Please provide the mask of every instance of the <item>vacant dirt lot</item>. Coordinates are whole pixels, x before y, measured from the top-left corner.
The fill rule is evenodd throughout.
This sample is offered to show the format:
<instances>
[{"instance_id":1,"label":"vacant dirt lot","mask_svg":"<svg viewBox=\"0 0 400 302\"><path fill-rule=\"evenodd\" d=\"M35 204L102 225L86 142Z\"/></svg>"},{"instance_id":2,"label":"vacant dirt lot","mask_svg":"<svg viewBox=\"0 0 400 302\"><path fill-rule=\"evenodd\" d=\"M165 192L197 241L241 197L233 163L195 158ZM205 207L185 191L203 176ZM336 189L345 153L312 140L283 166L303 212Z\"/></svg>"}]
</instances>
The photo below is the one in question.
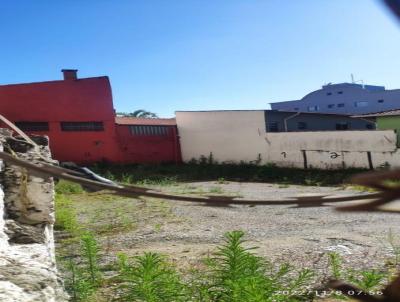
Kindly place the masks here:
<instances>
[{"instance_id":1,"label":"vacant dirt lot","mask_svg":"<svg viewBox=\"0 0 400 302\"><path fill-rule=\"evenodd\" d=\"M366 213L338 213L332 207L302 208L286 206L235 206L227 208L217 207L207 207L181 202L148 200L139 201L96 193L72 195L81 222L98 233L105 252L105 259L115 257L116 253L122 251L132 255L149 250L166 254L181 266L198 263L201 258L212 253L223 240L224 233L233 230L243 230L247 236L249 246L257 246L259 254L277 262L289 262L300 267L312 267L324 275L327 269L327 251L337 251L343 255L345 264L357 267L382 266L392 252L388 239L390 230L393 234L400 234L399 216L394 214ZM340 195L357 194L365 194L353 190L334 187L291 186L260 183L210 182L195 182L155 188L167 192L195 195L225 194L254 199L271 198L276 199L294 196L304 193L319 193Z\"/></svg>"}]
</instances>

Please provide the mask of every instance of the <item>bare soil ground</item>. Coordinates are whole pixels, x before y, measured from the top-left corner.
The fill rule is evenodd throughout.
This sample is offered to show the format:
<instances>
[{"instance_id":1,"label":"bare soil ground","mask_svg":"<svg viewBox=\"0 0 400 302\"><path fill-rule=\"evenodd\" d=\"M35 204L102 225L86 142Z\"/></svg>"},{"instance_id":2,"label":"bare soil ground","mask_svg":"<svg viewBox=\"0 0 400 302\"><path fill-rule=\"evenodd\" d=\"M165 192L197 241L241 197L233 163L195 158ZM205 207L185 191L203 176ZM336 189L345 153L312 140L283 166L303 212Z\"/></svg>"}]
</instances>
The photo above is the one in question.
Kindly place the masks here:
<instances>
[{"instance_id":1,"label":"bare soil ground","mask_svg":"<svg viewBox=\"0 0 400 302\"><path fill-rule=\"evenodd\" d=\"M80 220L86 227L95 231L103 247L105 261L113 260L118 251L133 255L147 251L157 251L167 255L181 267L198 264L202 258L213 253L218 245L222 243L224 233L234 230L244 230L249 246L258 246L257 253L275 262L288 262L299 267L307 267L315 269L323 276L327 271L327 252L336 251L343 255L345 264L354 268L375 267L383 266L386 260L392 253L388 238L390 230L393 234L400 234L399 216L395 214L367 213L339 213L331 207L316 207L302 208L287 206L233 206L228 208L218 207L208 207L177 201L161 201L148 199L144 201L121 198L99 193L72 195ZM277 199L289 197L304 193L318 193L339 195L364 194L357 191L340 187L321 187L267 184L263 183L209 182L194 182L154 188L167 192L193 195L228 194L239 197L258 199Z\"/></svg>"}]
</instances>

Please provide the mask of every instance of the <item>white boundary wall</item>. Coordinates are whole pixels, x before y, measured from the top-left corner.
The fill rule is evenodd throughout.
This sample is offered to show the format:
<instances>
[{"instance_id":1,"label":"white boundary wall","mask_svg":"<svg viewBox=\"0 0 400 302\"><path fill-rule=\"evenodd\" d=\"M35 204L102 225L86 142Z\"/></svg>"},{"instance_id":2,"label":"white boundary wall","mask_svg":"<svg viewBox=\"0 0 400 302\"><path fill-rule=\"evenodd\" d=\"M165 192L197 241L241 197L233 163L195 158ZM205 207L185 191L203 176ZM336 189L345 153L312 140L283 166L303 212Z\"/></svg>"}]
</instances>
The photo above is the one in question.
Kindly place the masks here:
<instances>
[{"instance_id":1,"label":"white boundary wall","mask_svg":"<svg viewBox=\"0 0 400 302\"><path fill-rule=\"evenodd\" d=\"M242 160L248 162L256 160L260 154L265 153L265 142L264 137L265 133L264 124L264 111L258 110L256 111L223 111L201 112L176 112L176 117L180 139L183 161L188 161L193 158L198 159L202 156L209 156L211 151L214 158L220 162L228 161L237 162Z\"/></svg>"},{"instance_id":2,"label":"white boundary wall","mask_svg":"<svg viewBox=\"0 0 400 302\"><path fill-rule=\"evenodd\" d=\"M199 159L202 155L207 157L212 153L214 159L220 162L251 162L261 158L262 163L273 163L279 166L287 167L333 169L346 168L375 168L380 166L389 165L393 167L400 167L400 152L396 146L396 134L393 130L373 131L336 131L272 133L266 133L265 126L264 111L260 110L252 111L223 111L201 112L177 112L176 116L181 145L183 160L186 162L194 158Z\"/></svg>"}]
</instances>

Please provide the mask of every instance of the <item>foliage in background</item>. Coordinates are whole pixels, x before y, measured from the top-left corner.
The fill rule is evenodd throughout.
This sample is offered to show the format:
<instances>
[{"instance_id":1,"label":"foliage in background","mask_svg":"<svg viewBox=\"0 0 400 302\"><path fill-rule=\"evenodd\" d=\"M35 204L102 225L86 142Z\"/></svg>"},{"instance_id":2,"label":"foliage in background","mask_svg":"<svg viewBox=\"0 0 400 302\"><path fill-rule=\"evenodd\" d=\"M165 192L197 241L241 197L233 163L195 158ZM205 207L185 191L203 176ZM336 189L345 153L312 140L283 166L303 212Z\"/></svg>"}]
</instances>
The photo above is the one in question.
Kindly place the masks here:
<instances>
[{"instance_id":1,"label":"foliage in background","mask_svg":"<svg viewBox=\"0 0 400 302\"><path fill-rule=\"evenodd\" d=\"M134 117L143 118L158 118L157 114L154 113L143 109L140 109L130 113L120 112L117 113L118 116Z\"/></svg>"},{"instance_id":2,"label":"foliage in background","mask_svg":"<svg viewBox=\"0 0 400 302\"><path fill-rule=\"evenodd\" d=\"M138 164L120 165L101 163L91 167L96 172L108 178L121 182L136 184L170 185L177 182L198 181L219 181L217 180L229 181L273 182L274 183L308 185L339 185L343 184L352 176L366 170L358 169L334 170L328 172L314 169L281 168L273 165L260 165L249 163L230 164L228 163L223 164L209 163L209 159L205 158L204 161L200 161L184 164L170 164L150 165Z\"/></svg>"}]
</instances>

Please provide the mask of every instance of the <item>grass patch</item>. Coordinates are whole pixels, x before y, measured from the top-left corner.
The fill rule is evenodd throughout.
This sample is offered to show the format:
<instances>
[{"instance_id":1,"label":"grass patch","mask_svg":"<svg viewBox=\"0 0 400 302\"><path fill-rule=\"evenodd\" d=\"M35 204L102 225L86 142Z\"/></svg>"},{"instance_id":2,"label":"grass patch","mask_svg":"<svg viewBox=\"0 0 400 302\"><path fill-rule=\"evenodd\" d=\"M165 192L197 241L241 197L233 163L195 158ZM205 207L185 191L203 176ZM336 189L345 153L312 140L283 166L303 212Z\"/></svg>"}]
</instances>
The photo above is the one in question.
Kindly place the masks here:
<instances>
[{"instance_id":1,"label":"grass patch","mask_svg":"<svg viewBox=\"0 0 400 302\"><path fill-rule=\"evenodd\" d=\"M368 192L372 193L378 191L373 188L370 188L365 186L357 185L345 185L344 187L345 189L349 189L358 191L363 192Z\"/></svg>"},{"instance_id":2,"label":"grass patch","mask_svg":"<svg viewBox=\"0 0 400 302\"><path fill-rule=\"evenodd\" d=\"M183 164L177 165L171 164L149 165L129 164L131 165L115 165L99 164L92 167L93 170L102 175L109 178L120 182L143 185L151 185L168 186L175 185L179 182L202 181L214 181L221 184L231 181L268 182L286 184L311 185L316 185L320 186L327 185L340 185L346 183L347 179L356 174L367 171L362 169L352 169L327 171L314 169L281 168L271 165L258 165L241 163L243 164Z\"/></svg>"},{"instance_id":3,"label":"grass patch","mask_svg":"<svg viewBox=\"0 0 400 302\"><path fill-rule=\"evenodd\" d=\"M223 194L224 192L222 188L217 186L213 186L215 187L210 187L209 189L209 193L216 194Z\"/></svg>"},{"instance_id":4,"label":"grass patch","mask_svg":"<svg viewBox=\"0 0 400 302\"><path fill-rule=\"evenodd\" d=\"M83 193L84 191L80 185L76 183L71 182L64 180L59 180L55 187L55 189L56 193L63 194L76 194Z\"/></svg>"},{"instance_id":5,"label":"grass patch","mask_svg":"<svg viewBox=\"0 0 400 302\"><path fill-rule=\"evenodd\" d=\"M88 194L89 198L86 200L84 209L86 209L84 225L85 224L87 228L98 234L111 234L119 233L135 229L136 227L136 217L135 213L136 209L136 203L113 196L106 195L98 201Z\"/></svg>"},{"instance_id":6,"label":"grass patch","mask_svg":"<svg viewBox=\"0 0 400 302\"><path fill-rule=\"evenodd\" d=\"M75 234L79 233L80 227L77 218L76 212L71 199L64 195L56 192L55 201L55 222L54 226L55 230L65 230L71 234Z\"/></svg>"}]
</instances>

